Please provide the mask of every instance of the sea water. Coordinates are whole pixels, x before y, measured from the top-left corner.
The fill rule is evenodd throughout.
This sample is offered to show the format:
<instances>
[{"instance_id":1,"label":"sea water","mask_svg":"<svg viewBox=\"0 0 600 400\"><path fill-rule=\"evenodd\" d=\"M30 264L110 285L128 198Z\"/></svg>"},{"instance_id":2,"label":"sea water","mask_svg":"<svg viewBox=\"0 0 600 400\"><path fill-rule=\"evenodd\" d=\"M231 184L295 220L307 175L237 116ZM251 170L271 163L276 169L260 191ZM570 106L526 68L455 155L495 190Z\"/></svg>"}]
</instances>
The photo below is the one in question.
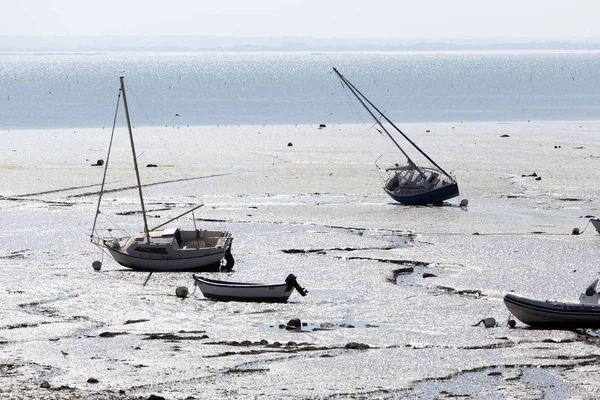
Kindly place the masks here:
<instances>
[{"instance_id":1,"label":"sea water","mask_svg":"<svg viewBox=\"0 0 600 400\"><path fill-rule=\"evenodd\" d=\"M0 148L0 351L0 397L9 399L94 397L110 399L157 394L170 399L291 398L435 398L470 395L475 398L521 397L532 394L539 398L595 398L598 390L597 344L574 332L508 328L502 296L510 290L533 297L573 300L597 277L598 234L587 223L598 211L598 163L600 159L600 124L594 119L596 53L492 54L188 54L170 55L128 54L3 56L2 88L9 88L0 108L3 144ZM292 272L309 292L305 298L294 293L287 304L226 303L207 300L195 290L189 273L151 274L129 271L88 242L104 170L90 165L105 157L121 73L126 79L141 172L150 226L156 225L200 202L205 206L177 222L182 226L231 230L236 263L231 273L214 274L224 280L278 283ZM396 120L423 119L418 123L400 125L439 163L456 176L468 207L459 207L456 198L443 207L403 207L392 201L382 190L372 141L380 138L362 125L336 124L357 118L351 100L330 70L333 64ZM142 225L126 129L119 129L114 143L107 191L101 206L101 226L135 233ZM474 324L489 315L496 318L500 326L488 329ZM307 324L299 331L281 329L293 317ZM177 298L174 289L185 284L191 290L188 299ZM92 261L103 261L101 271L92 270ZM412 273L397 273L404 266L414 267ZM580 121L541 122L535 118ZM492 122L466 122L467 116ZM581 228L582 235L571 235L573 227Z\"/></svg>"},{"instance_id":2,"label":"sea water","mask_svg":"<svg viewBox=\"0 0 600 400\"><path fill-rule=\"evenodd\" d=\"M149 126L171 125L194 126L199 125L326 124L363 122L365 117L360 114L332 70L334 66L395 121L418 122L565 120L596 120L600 114L600 82L597 78L600 62L600 52L433 52L429 53L135 53L65 54L0 54L0 130L78 127L97 128L111 125L119 85L118 76L125 75L129 103L143 110L145 114L136 113L133 124Z\"/></svg>"}]
</instances>

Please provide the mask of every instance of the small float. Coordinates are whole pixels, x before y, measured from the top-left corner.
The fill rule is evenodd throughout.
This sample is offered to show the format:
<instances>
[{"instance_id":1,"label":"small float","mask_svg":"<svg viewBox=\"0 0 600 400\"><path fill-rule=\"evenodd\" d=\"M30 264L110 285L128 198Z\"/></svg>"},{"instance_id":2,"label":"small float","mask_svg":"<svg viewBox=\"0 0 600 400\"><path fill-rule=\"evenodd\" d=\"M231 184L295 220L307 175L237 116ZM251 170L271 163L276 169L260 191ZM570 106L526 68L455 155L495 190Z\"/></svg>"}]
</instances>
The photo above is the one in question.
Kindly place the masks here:
<instances>
[{"instance_id":1,"label":"small float","mask_svg":"<svg viewBox=\"0 0 600 400\"><path fill-rule=\"evenodd\" d=\"M599 280L597 279L580 295L579 302L567 302L552 300L538 300L530 298L514 293L507 293L504 297L504 302L508 310L519 320L524 323L533 327L558 328L564 328L568 329L579 328L600 328L600 305L598 301L600 297L596 289Z\"/></svg>"},{"instance_id":2,"label":"small float","mask_svg":"<svg viewBox=\"0 0 600 400\"><path fill-rule=\"evenodd\" d=\"M301 287L298 283L295 275L289 273L284 283L280 284L247 283L216 280L193 275L194 283L201 291L206 298L221 301L263 302L278 303L285 303L291 295L294 289L302 296L306 296L307 290Z\"/></svg>"}]
</instances>

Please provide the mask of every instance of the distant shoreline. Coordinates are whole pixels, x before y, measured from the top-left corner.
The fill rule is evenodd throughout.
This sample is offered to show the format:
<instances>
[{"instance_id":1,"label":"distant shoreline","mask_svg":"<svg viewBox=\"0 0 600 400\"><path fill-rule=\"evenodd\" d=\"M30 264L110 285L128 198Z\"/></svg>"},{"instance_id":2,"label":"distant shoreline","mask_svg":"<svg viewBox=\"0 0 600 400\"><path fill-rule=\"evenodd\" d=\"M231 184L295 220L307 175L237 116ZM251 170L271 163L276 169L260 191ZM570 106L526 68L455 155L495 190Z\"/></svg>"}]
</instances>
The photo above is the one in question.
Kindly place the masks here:
<instances>
[{"instance_id":1,"label":"distant shoreline","mask_svg":"<svg viewBox=\"0 0 600 400\"><path fill-rule=\"evenodd\" d=\"M410 52L455 51L600 51L600 38L586 38L571 40L549 40L523 39L519 40L499 39L495 40L487 39L482 40L466 39L417 39L326 38L298 37L247 37L187 36L0 36L0 54L47 53L166 52Z\"/></svg>"}]
</instances>

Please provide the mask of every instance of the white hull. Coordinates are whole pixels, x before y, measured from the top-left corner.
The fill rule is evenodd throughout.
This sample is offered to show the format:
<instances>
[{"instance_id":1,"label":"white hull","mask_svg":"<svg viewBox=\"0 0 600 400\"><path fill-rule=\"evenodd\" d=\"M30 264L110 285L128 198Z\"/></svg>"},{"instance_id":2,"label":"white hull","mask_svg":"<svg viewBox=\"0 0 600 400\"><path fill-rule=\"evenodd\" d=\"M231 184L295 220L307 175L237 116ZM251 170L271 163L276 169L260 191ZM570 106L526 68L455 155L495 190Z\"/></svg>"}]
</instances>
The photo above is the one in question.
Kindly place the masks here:
<instances>
[{"instance_id":1,"label":"white hull","mask_svg":"<svg viewBox=\"0 0 600 400\"><path fill-rule=\"evenodd\" d=\"M116 239L97 239L96 243L107 250L114 259L123 266L137 270L158 271L217 271L221 269L221 260L225 259L227 263L222 269L229 270L233 267L233 259L230 253L232 238L228 231L185 231L169 229L169 230L151 232L150 241L142 232L135 236Z\"/></svg>"},{"instance_id":2,"label":"white hull","mask_svg":"<svg viewBox=\"0 0 600 400\"><path fill-rule=\"evenodd\" d=\"M507 308L517 319L526 324L535 327L580 328L587 328L600 327L600 305L570 302L562 302L549 300L543 301L529 298L513 293L509 293L504 296L504 301Z\"/></svg>"},{"instance_id":3,"label":"white hull","mask_svg":"<svg viewBox=\"0 0 600 400\"><path fill-rule=\"evenodd\" d=\"M297 284L295 276L291 274L286 279L286 283L280 284L270 284L248 283L221 281L194 276L195 285L199 287L205 297L210 299L224 301L266 302L287 302L295 287L302 296L306 295L306 290L302 288Z\"/></svg>"}]
</instances>

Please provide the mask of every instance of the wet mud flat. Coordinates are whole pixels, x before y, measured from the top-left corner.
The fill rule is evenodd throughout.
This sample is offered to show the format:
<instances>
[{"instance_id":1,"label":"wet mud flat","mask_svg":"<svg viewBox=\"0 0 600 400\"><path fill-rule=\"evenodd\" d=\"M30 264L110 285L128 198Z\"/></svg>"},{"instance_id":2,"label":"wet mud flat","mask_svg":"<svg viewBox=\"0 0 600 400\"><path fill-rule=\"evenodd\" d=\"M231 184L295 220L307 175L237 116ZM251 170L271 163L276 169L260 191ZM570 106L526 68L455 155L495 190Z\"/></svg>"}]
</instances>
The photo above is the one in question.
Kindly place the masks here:
<instances>
[{"instance_id":1,"label":"wet mud flat","mask_svg":"<svg viewBox=\"0 0 600 400\"><path fill-rule=\"evenodd\" d=\"M206 204L195 215L197 226L228 229L233 233L236 264L232 273L206 274L219 279L281 283L290 272L310 291L306 298L294 294L286 304L216 302L204 299L188 273L133 273L104 256L88 242L102 170L89 164L103 155L106 132L30 132L26 139L48 144L52 151L26 147L15 138L14 146L1 150L6 184L0 193L0 276L2 283L0 337L0 396L9 399L48 398L146 399L153 395L169 399L274 398L595 398L598 390L598 339L594 331L535 330L521 324L509 329L502 295L511 290L534 297L574 300L597 275L596 259L599 236L588 227L582 235L571 235L573 227L585 228L588 217L599 215L593 172L600 152L597 123L414 125L408 131L426 133L437 162L453 171L470 206L459 208L459 198L442 207L403 207L393 203L380 188L370 140L351 125L319 130L315 127L280 127L190 128L190 143L174 160L158 155L158 143L146 142L142 162L159 166L142 170L152 220L164 220L199 200ZM103 210L109 220L130 233L140 229L140 217L124 160ZM488 315L496 317L498 327L472 326ZM206 139L217 134L221 139L214 149L205 149ZM177 298L175 288L188 285L190 297ZM91 269L95 259L104 262L101 271ZM295 317L301 321L299 329L287 325ZM242 137L249 138L244 148L234 146ZM193 179L181 180L182 165ZM176 135L169 128L162 135Z\"/></svg>"}]
</instances>

